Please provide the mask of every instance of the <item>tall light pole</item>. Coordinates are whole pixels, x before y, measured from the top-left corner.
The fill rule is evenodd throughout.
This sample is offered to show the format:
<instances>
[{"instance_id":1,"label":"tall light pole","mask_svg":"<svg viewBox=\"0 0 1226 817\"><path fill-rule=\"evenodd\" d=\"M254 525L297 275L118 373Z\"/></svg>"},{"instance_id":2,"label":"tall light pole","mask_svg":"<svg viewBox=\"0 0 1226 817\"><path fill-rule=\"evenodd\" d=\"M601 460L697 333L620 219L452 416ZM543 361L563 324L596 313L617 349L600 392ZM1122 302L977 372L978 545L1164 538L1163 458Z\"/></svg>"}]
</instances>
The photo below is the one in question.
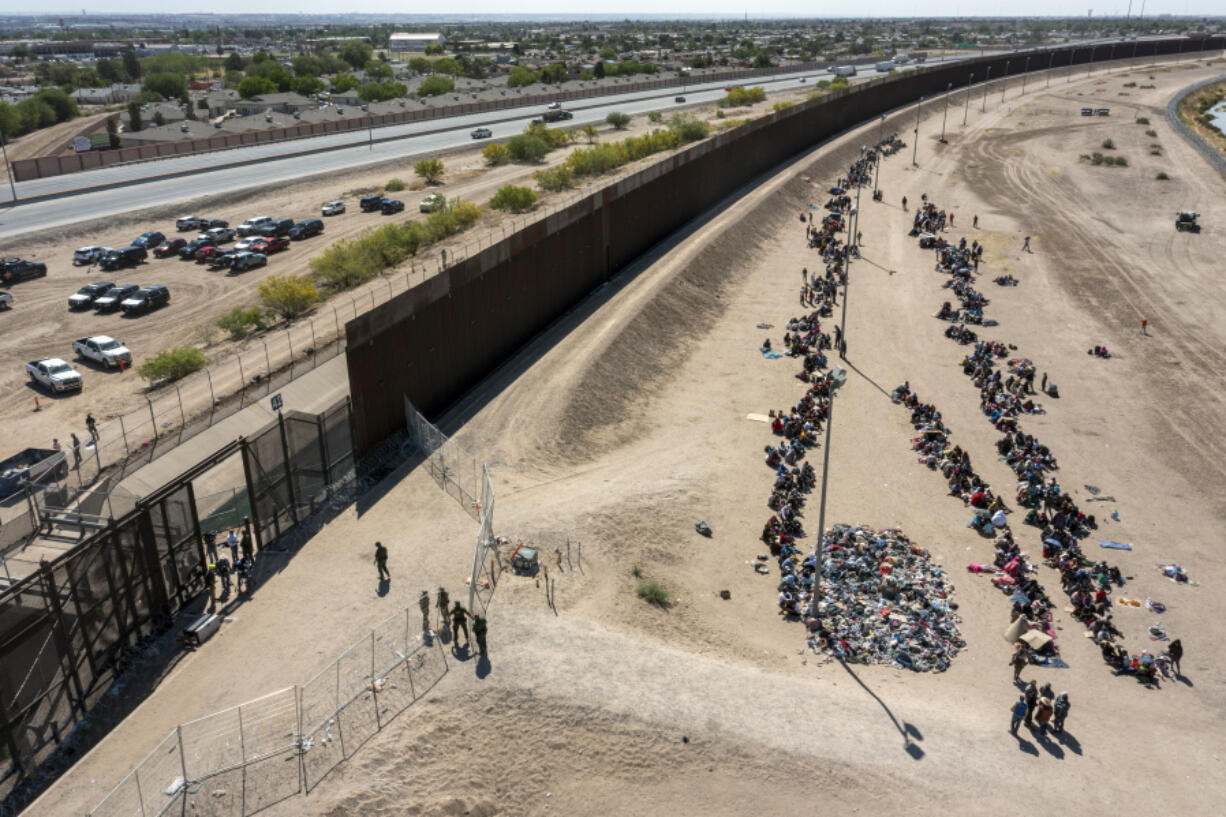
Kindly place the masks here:
<instances>
[{"instance_id":1,"label":"tall light pole","mask_svg":"<svg viewBox=\"0 0 1226 817\"><path fill-rule=\"evenodd\" d=\"M981 104L981 112L986 112L986 100L988 92L988 86L990 83L991 68L990 65L987 69L987 76L985 82L984 95Z\"/></svg>"},{"instance_id":2,"label":"tall light pole","mask_svg":"<svg viewBox=\"0 0 1226 817\"><path fill-rule=\"evenodd\" d=\"M9 181L12 194L12 198L15 205L17 199L12 170L7 158L6 140L4 139L3 130L0 128L0 151L2 151L5 164L6 173Z\"/></svg>"},{"instance_id":3,"label":"tall light pole","mask_svg":"<svg viewBox=\"0 0 1226 817\"><path fill-rule=\"evenodd\" d=\"M1092 76L1092 71L1094 56L1096 50L1096 46L1092 46L1091 51L1090 57L1088 63L1087 77Z\"/></svg>"},{"instance_id":4,"label":"tall light pole","mask_svg":"<svg viewBox=\"0 0 1226 817\"><path fill-rule=\"evenodd\" d=\"M974 74L973 72L969 74L964 106L964 119L962 125L965 127L967 123L967 118L969 110L969 103L971 87L973 83Z\"/></svg>"},{"instance_id":5,"label":"tall light pole","mask_svg":"<svg viewBox=\"0 0 1226 817\"><path fill-rule=\"evenodd\" d=\"M819 508L819 527L814 549L815 570L813 591L809 609L810 617L816 619L822 572L822 544L824 536L824 527L829 469L834 397L838 390L846 381L846 374L842 367L836 366L832 371L829 380L828 410L826 420L826 431L824 447L822 487ZM841 333L845 333L846 286L844 292L844 314Z\"/></svg>"},{"instance_id":6,"label":"tall light pole","mask_svg":"<svg viewBox=\"0 0 1226 817\"><path fill-rule=\"evenodd\" d=\"M1025 92L1025 86L1030 58L1028 55L1025 59L1023 75L1021 93L1023 96Z\"/></svg>"},{"instance_id":7,"label":"tall light pole","mask_svg":"<svg viewBox=\"0 0 1226 817\"><path fill-rule=\"evenodd\" d=\"M946 125L949 101L949 98L952 91L953 82L949 82L947 87L947 91L945 97L945 103L943 115L941 136L939 142L945 145L946 141Z\"/></svg>"},{"instance_id":8,"label":"tall light pole","mask_svg":"<svg viewBox=\"0 0 1226 817\"><path fill-rule=\"evenodd\" d=\"M922 103L925 97L921 96L917 102L917 107L916 122L914 130L913 159L913 166L918 166L917 160L917 156L919 136L918 136Z\"/></svg>"},{"instance_id":9,"label":"tall light pole","mask_svg":"<svg viewBox=\"0 0 1226 817\"><path fill-rule=\"evenodd\" d=\"M1002 79L1002 95L1001 102L1003 106L1005 99L1005 95L1007 88L1007 79L1010 62L1009 60L1006 60L1005 69L1005 75Z\"/></svg>"},{"instance_id":10,"label":"tall light pole","mask_svg":"<svg viewBox=\"0 0 1226 817\"><path fill-rule=\"evenodd\" d=\"M1049 64L1049 68L1047 73L1046 82L1046 87L1050 89L1051 76L1054 65L1054 60L1055 52L1054 50L1050 52Z\"/></svg>"},{"instance_id":11,"label":"tall light pole","mask_svg":"<svg viewBox=\"0 0 1226 817\"><path fill-rule=\"evenodd\" d=\"M881 146L883 142L883 128L886 115L882 114L879 119L879 138L877 146L874 174L874 194L876 195L878 191L879 170L882 158Z\"/></svg>"},{"instance_id":12,"label":"tall light pole","mask_svg":"<svg viewBox=\"0 0 1226 817\"><path fill-rule=\"evenodd\" d=\"M850 236L850 243L858 249L859 234L858 227L858 223L860 211L860 194L862 186L858 181L856 188L855 223L854 231ZM867 145L862 145L860 150L861 160L867 152Z\"/></svg>"}]
</instances>

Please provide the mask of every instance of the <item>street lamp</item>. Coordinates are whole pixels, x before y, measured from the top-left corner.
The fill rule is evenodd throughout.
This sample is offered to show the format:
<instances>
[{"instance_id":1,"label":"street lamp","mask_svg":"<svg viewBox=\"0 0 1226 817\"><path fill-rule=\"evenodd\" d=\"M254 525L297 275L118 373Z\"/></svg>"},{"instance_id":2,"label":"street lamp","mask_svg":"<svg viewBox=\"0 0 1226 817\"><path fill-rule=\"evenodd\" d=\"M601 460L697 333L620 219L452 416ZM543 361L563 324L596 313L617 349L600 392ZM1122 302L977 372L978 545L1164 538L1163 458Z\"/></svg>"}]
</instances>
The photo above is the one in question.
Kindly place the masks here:
<instances>
[{"instance_id":1,"label":"street lamp","mask_svg":"<svg viewBox=\"0 0 1226 817\"><path fill-rule=\"evenodd\" d=\"M860 194L862 185L857 183L856 188L855 219L855 225L854 230L849 237L849 242L858 249L858 241L859 237L858 224L860 209ZM867 145L862 145L860 149L861 160L867 151Z\"/></svg>"},{"instance_id":2,"label":"street lamp","mask_svg":"<svg viewBox=\"0 0 1226 817\"><path fill-rule=\"evenodd\" d=\"M831 372L828 385L829 393L824 449L822 486L819 509L819 527L814 549L814 582L809 611L810 617L816 619L822 572L822 543L824 536L824 527L829 467L834 398L837 392L846 382L846 372L841 366L835 366ZM841 331L841 337L845 330L846 287L844 293L844 319Z\"/></svg>"},{"instance_id":3,"label":"street lamp","mask_svg":"<svg viewBox=\"0 0 1226 817\"><path fill-rule=\"evenodd\" d=\"M1092 69L1095 51L1096 51L1096 46L1092 46L1091 51L1090 57L1088 63L1087 77L1092 76Z\"/></svg>"},{"instance_id":4,"label":"street lamp","mask_svg":"<svg viewBox=\"0 0 1226 817\"><path fill-rule=\"evenodd\" d=\"M877 146L874 176L874 194L876 195L878 191L879 170L882 157L881 146L883 142L883 128L886 118L886 114L881 114L879 120L879 138Z\"/></svg>"},{"instance_id":5,"label":"street lamp","mask_svg":"<svg viewBox=\"0 0 1226 817\"><path fill-rule=\"evenodd\" d=\"M973 72L968 75L968 84L965 97L964 112L964 119L962 125L965 127L967 123L967 119L969 108L969 103L971 86L973 83L974 74Z\"/></svg>"},{"instance_id":6,"label":"street lamp","mask_svg":"<svg viewBox=\"0 0 1226 817\"><path fill-rule=\"evenodd\" d=\"M1025 92L1026 77L1027 75L1030 58L1028 55L1025 59L1021 92L1023 96Z\"/></svg>"},{"instance_id":7,"label":"street lamp","mask_svg":"<svg viewBox=\"0 0 1226 817\"><path fill-rule=\"evenodd\" d=\"M13 202L15 205L17 199L12 170L7 158L7 149L2 129L0 129L0 152L2 152L5 165L6 173L9 179Z\"/></svg>"},{"instance_id":8,"label":"street lamp","mask_svg":"<svg viewBox=\"0 0 1226 817\"><path fill-rule=\"evenodd\" d=\"M942 124L942 130L939 142L945 145L946 141L945 135L946 131L946 125L949 101L950 94L952 90L953 83L949 82L947 87L947 91L945 97L945 103Z\"/></svg>"},{"instance_id":9,"label":"street lamp","mask_svg":"<svg viewBox=\"0 0 1226 817\"><path fill-rule=\"evenodd\" d=\"M987 76L985 80L985 85L983 98L981 104L981 112L986 112L986 100L988 92L988 84L990 84L991 67L987 67Z\"/></svg>"},{"instance_id":10,"label":"street lamp","mask_svg":"<svg viewBox=\"0 0 1226 817\"><path fill-rule=\"evenodd\" d=\"M1007 88L1007 79L1010 62L1009 60L1006 60L1005 69L1005 75L1002 81L1002 97L1001 101L1003 106L1005 99L1005 95Z\"/></svg>"},{"instance_id":11,"label":"street lamp","mask_svg":"<svg viewBox=\"0 0 1226 817\"><path fill-rule=\"evenodd\" d=\"M1049 64L1049 68L1047 73L1046 82L1046 87L1050 89L1050 84L1052 71L1054 64L1055 51L1054 50L1050 52Z\"/></svg>"},{"instance_id":12,"label":"street lamp","mask_svg":"<svg viewBox=\"0 0 1226 817\"><path fill-rule=\"evenodd\" d=\"M918 134L922 104L924 98L922 95L917 102L917 114L916 123L914 131L913 158L913 166L918 166L917 159L918 144L919 138Z\"/></svg>"}]
</instances>

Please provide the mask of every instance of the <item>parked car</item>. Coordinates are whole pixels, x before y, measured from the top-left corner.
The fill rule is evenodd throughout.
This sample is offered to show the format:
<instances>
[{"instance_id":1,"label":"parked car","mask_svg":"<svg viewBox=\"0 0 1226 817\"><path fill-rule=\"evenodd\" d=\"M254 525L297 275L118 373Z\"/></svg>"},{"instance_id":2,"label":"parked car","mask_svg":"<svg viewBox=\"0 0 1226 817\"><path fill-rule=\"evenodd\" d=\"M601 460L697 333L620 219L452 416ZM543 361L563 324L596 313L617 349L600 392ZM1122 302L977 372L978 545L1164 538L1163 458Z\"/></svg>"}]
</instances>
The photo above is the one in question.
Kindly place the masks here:
<instances>
[{"instance_id":1,"label":"parked car","mask_svg":"<svg viewBox=\"0 0 1226 817\"><path fill-rule=\"evenodd\" d=\"M346 207L343 201L335 200L324 204L321 209L322 216L332 216L342 214L346 211Z\"/></svg>"},{"instance_id":2,"label":"parked car","mask_svg":"<svg viewBox=\"0 0 1226 817\"><path fill-rule=\"evenodd\" d=\"M264 225L258 231L259 234L266 237L286 235L296 222L291 218L281 218L275 219Z\"/></svg>"},{"instance_id":3,"label":"parked car","mask_svg":"<svg viewBox=\"0 0 1226 817\"><path fill-rule=\"evenodd\" d=\"M383 197L379 195L373 195L360 198L360 208L362 212L371 212L382 210Z\"/></svg>"},{"instance_id":4,"label":"parked car","mask_svg":"<svg viewBox=\"0 0 1226 817\"><path fill-rule=\"evenodd\" d=\"M14 301L11 293L6 290L0 290L0 310L5 310L10 309Z\"/></svg>"},{"instance_id":5,"label":"parked car","mask_svg":"<svg viewBox=\"0 0 1226 817\"><path fill-rule=\"evenodd\" d=\"M230 257L230 268L235 273L241 273L256 268L265 266L267 263L267 256L259 252L239 252Z\"/></svg>"},{"instance_id":6,"label":"parked car","mask_svg":"<svg viewBox=\"0 0 1226 817\"><path fill-rule=\"evenodd\" d=\"M245 236L257 233L262 225L272 220L271 216L261 216L245 220L237 228L238 235Z\"/></svg>"},{"instance_id":7,"label":"parked car","mask_svg":"<svg viewBox=\"0 0 1226 817\"><path fill-rule=\"evenodd\" d=\"M243 238L236 243L233 248L237 252L241 252L250 251L252 246L256 243L262 241L266 237L259 235Z\"/></svg>"},{"instance_id":8,"label":"parked car","mask_svg":"<svg viewBox=\"0 0 1226 817\"><path fill-rule=\"evenodd\" d=\"M79 357L91 360L109 368L130 368L132 363L132 355L129 349L121 343L110 336L102 335L97 335L76 340L73 344L73 349Z\"/></svg>"},{"instance_id":9,"label":"parked car","mask_svg":"<svg viewBox=\"0 0 1226 817\"><path fill-rule=\"evenodd\" d=\"M282 251L289 248L291 241L287 238L275 236L264 238L253 243L250 250L258 253L269 254Z\"/></svg>"},{"instance_id":10,"label":"parked car","mask_svg":"<svg viewBox=\"0 0 1226 817\"><path fill-rule=\"evenodd\" d=\"M394 199L382 199L381 212L384 215L389 215L395 213L404 211L404 204L402 201Z\"/></svg>"},{"instance_id":11,"label":"parked car","mask_svg":"<svg viewBox=\"0 0 1226 817\"><path fill-rule=\"evenodd\" d=\"M169 291L165 286L153 285L139 290L123 301L121 305L124 312L130 314L139 314L153 309L168 304L170 299Z\"/></svg>"},{"instance_id":12,"label":"parked car","mask_svg":"<svg viewBox=\"0 0 1226 817\"><path fill-rule=\"evenodd\" d=\"M136 246L141 247L147 250L156 247L164 241L165 237L163 233L156 231L150 231L140 235L132 242L132 246Z\"/></svg>"},{"instance_id":13,"label":"parked car","mask_svg":"<svg viewBox=\"0 0 1226 817\"><path fill-rule=\"evenodd\" d=\"M141 288L135 284L126 284L124 285L116 285L95 299L93 306L100 311L112 311L119 308L121 302Z\"/></svg>"},{"instance_id":14,"label":"parked car","mask_svg":"<svg viewBox=\"0 0 1226 817\"><path fill-rule=\"evenodd\" d=\"M214 227L202 233L199 238L206 239L211 243L216 244L227 243L235 239L235 230L225 227Z\"/></svg>"},{"instance_id":15,"label":"parked car","mask_svg":"<svg viewBox=\"0 0 1226 817\"><path fill-rule=\"evenodd\" d=\"M58 358L49 358L41 360L28 362L25 368L32 379L54 393L60 393L68 391L78 391L82 389L83 382L79 373L66 362Z\"/></svg>"},{"instance_id":16,"label":"parked car","mask_svg":"<svg viewBox=\"0 0 1226 817\"><path fill-rule=\"evenodd\" d=\"M105 255L100 262L100 268L107 271L136 266L146 260L148 256L148 252L144 247L133 245L128 247L113 250Z\"/></svg>"},{"instance_id":17,"label":"parked car","mask_svg":"<svg viewBox=\"0 0 1226 817\"><path fill-rule=\"evenodd\" d=\"M197 216L187 216L176 219L176 229L181 232L185 232L193 230L199 230L202 218Z\"/></svg>"},{"instance_id":18,"label":"parked car","mask_svg":"<svg viewBox=\"0 0 1226 817\"><path fill-rule=\"evenodd\" d=\"M474 129L471 133L471 137L474 139L484 139L492 137L492 130L484 127Z\"/></svg>"},{"instance_id":19,"label":"parked car","mask_svg":"<svg viewBox=\"0 0 1226 817\"><path fill-rule=\"evenodd\" d=\"M116 286L113 282L103 281L89 284L81 288L73 295L68 298L68 305L70 309L83 309L93 305L95 300Z\"/></svg>"},{"instance_id":20,"label":"parked car","mask_svg":"<svg viewBox=\"0 0 1226 817\"><path fill-rule=\"evenodd\" d=\"M178 253L181 260L194 260L198 251L205 246L211 246L212 242L207 239L201 238L197 238L187 243L179 249Z\"/></svg>"},{"instance_id":21,"label":"parked car","mask_svg":"<svg viewBox=\"0 0 1226 817\"><path fill-rule=\"evenodd\" d=\"M46 276L46 264L15 258L8 258L0 262L0 279L7 285L34 278Z\"/></svg>"},{"instance_id":22,"label":"parked car","mask_svg":"<svg viewBox=\"0 0 1226 817\"><path fill-rule=\"evenodd\" d=\"M224 268L229 268L231 260L238 252L233 249L224 249L218 248L218 251L208 259L208 265L211 270L216 270Z\"/></svg>"},{"instance_id":23,"label":"parked car","mask_svg":"<svg viewBox=\"0 0 1226 817\"><path fill-rule=\"evenodd\" d=\"M432 193L422 200L419 206L420 212L427 213L435 212L445 206L446 202L446 198L440 193Z\"/></svg>"},{"instance_id":24,"label":"parked car","mask_svg":"<svg viewBox=\"0 0 1226 817\"><path fill-rule=\"evenodd\" d=\"M154 257L164 258L177 255L180 249L188 243L185 238L173 238L164 241L153 249Z\"/></svg>"},{"instance_id":25,"label":"parked car","mask_svg":"<svg viewBox=\"0 0 1226 817\"><path fill-rule=\"evenodd\" d=\"M319 219L308 219L297 223L291 228L287 234L290 239L296 241L319 235L324 231L324 222Z\"/></svg>"},{"instance_id":26,"label":"parked car","mask_svg":"<svg viewBox=\"0 0 1226 817\"><path fill-rule=\"evenodd\" d=\"M202 218L199 223L197 229L204 231L219 228L224 228L229 227L229 222L223 219L209 218Z\"/></svg>"},{"instance_id":27,"label":"parked car","mask_svg":"<svg viewBox=\"0 0 1226 817\"><path fill-rule=\"evenodd\" d=\"M91 265L97 263L106 253L111 251L111 247L95 246L87 246L79 248L74 252L73 261L74 266L81 265Z\"/></svg>"},{"instance_id":28,"label":"parked car","mask_svg":"<svg viewBox=\"0 0 1226 817\"><path fill-rule=\"evenodd\" d=\"M216 256L225 251L217 245L207 244L198 249L195 254L195 259L197 263L211 262Z\"/></svg>"}]
</instances>

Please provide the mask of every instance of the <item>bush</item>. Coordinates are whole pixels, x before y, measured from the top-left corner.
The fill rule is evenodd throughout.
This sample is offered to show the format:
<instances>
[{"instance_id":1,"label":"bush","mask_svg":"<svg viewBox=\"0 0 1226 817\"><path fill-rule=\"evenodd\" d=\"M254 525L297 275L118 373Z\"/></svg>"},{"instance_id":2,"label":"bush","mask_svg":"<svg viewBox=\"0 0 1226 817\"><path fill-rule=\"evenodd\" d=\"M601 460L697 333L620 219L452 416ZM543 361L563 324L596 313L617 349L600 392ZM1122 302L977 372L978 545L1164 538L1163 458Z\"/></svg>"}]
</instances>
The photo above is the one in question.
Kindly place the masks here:
<instances>
[{"instance_id":1,"label":"bush","mask_svg":"<svg viewBox=\"0 0 1226 817\"><path fill-rule=\"evenodd\" d=\"M654 581L641 582L637 587L636 593L639 598L649 603L662 607L668 606L669 596L668 589L658 582Z\"/></svg>"},{"instance_id":2,"label":"bush","mask_svg":"<svg viewBox=\"0 0 1226 817\"><path fill-rule=\"evenodd\" d=\"M259 285L259 292L263 305L271 312L288 321L294 320L319 300L319 294L310 277L302 275L273 276L269 277Z\"/></svg>"},{"instance_id":3,"label":"bush","mask_svg":"<svg viewBox=\"0 0 1226 817\"><path fill-rule=\"evenodd\" d=\"M631 117L627 114L619 112L611 112L606 117L606 122L618 130L626 128L631 121Z\"/></svg>"},{"instance_id":4,"label":"bush","mask_svg":"<svg viewBox=\"0 0 1226 817\"><path fill-rule=\"evenodd\" d=\"M650 122L655 123L659 123L663 121L663 116L661 112L657 111L653 111L648 114L648 118Z\"/></svg>"},{"instance_id":5,"label":"bush","mask_svg":"<svg viewBox=\"0 0 1226 817\"><path fill-rule=\"evenodd\" d=\"M1137 124L1146 125L1150 125L1150 120L1146 117L1138 117L1134 120ZM1131 84L1135 86L1135 83Z\"/></svg>"},{"instance_id":6,"label":"bush","mask_svg":"<svg viewBox=\"0 0 1226 817\"><path fill-rule=\"evenodd\" d=\"M1114 164L1117 166L1127 166L1128 163L1125 157L1121 156L1115 156L1114 159Z\"/></svg>"},{"instance_id":7,"label":"bush","mask_svg":"<svg viewBox=\"0 0 1226 817\"><path fill-rule=\"evenodd\" d=\"M580 133L580 130L566 130L558 128L550 128L543 124L531 124L525 129L524 134L540 138L550 150L566 146L575 141Z\"/></svg>"},{"instance_id":8,"label":"bush","mask_svg":"<svg viewBox=\"0 0 1226 817\"><path fill-rule=\"evenodd\" d=\"M419 96L433 96L451 92L455 89L454 79L444 76L436 74L428 77L421 82L417 92Z\"/></svg>"},{"instance_id":9,"label":"bush","mask_svg":"<svg viewBox=\"0 0 1226 817\"><path fill-rule=\"evenodd\" d=\"M511 159L518 163L538 163L543 159L550 149L544 140L537 136L528 134L521 134L509 140L506 146Z\"/></svg>"},{"instance_id":10,"label":"bush","mask_svg":"<svg viewBox=\"0 0 1226 817\"><path fill-rule=\"evenodd\" d=\"M510 159L508 149L505 145L498 143L487 145L483 151L482 155L488 165L495 166L506 163Z\"/></svg>"},{"instance_id":11,"label":"bush","mask_svg":"<svg viewBox=\"0 0 1226 817\"><path fill-rule=\"evenodd\" d=\"M179 379L206 366L208 362L202 351L193 346L181 346L164 351L142 363L138 369L138 375L152 382L161 380L168 382Z\"/></svg>"},{"instance_id":12,"label":"bush","mask_svg":"<svg viewBox=\"0 0 1226 817\"><path fill-rule=\"evenodd\" d=\"M384 188L386 192L398 192L406 189L406 185L404 181L398 178L393 178L388 181Z\"/></svg>"},{"instance_id":13,"label":"bush","mask_svg":"<svg viewBox=\"0 0 1226 817\"><path fill-rule=\"evenodd\" d=\"M256 308L244 309L236 306L232 311L216 320L216 325L228 333L232 340L241 340L253 331L264 328L262 309Z\"/></svg>"},{"instance_id":14,"label":"bush","mask_svg":"<svg viewBox=\"0 0 1226 817\"><path fill-rule=\"evenodd\" d=\"M1116 149L1112 139L1107 139L1102 142L1102 148L1107 150L1111 150Z\"/></svg>"},{"instance_id":15,"label":"bush","mask_svg":"<svg viewBox=\"0 0 1226 817\"><path fill-rule=\"evenodd\" d=\"M444 173L444 164L441 159L434 158L419 160L414 166L414 172L428 184L439 184Z\"/></svg>"},{"instance_id":16,"label":"bush","mask_svg":"<svg viewBox=\"0 0 1226 817\"><path fill-rule=\"evenodd\" d=\"M1131 82L1124 83L1122 87L1129 88L1133 88L1137 87L1137 83L1134 81L1129 81Z\"/></svg>"},{"instance_id":17,"label":"bush","mask_svg":"<svg viewBox=\"0 0 1226 817\"><path fill-rule=\"evenodd\" d=\"M765 100L765 92L763 88L759 87L748 88L742 87L737 87L728 92L724 97L717 101L717 105L721 107L740 107L749 106Z\"/></svg>"},{"instance_id":18,"label":"bush","mask_svg":"<svg viewBox=\"0 0 1226 817\"><path fill-rule=\"evenodd\" d=\"M1156 138L1157 134L1155 130L1149 129L1145 133L1148 137L1152 138Z\"/></svg>"},{"instance_id":19,"label":"bush","mask_svg":"<svg viewBox=\"0 0 1226 817\"><path fill-rule=\"evenodd\" d=\"M494 209L505 210L515 213L521 213L531 209L537 199L536 195L530 188L508 184L499 189L489 202L489 206Z\"/></svg>"},{"instance_id":20,"label":"bush","mask_svg":"<svg viewBox=\"0 0 1226 817\"><path fill-rule=\"evenodd\" d=\"M1162 152L1160 148L1156 146L1151 146L1149 151L1149 155L1157 156L1161 156Z\"/></svg>"},{"instance_id":21,"label":"bush","mask_svg":"<svg viewBox=\"0 0 1226 817\"><path fill-rule=\"evenodd\" d=\"M710 129L707 123L690 114L679 114L674 115L669 119L668 128L684 142L696 141L709 137Z\"/></svg>"},{"instance_id":22,"label":"bush","mask_svg":"<svg viewBox=\"0 0 1226 817\"><path fill-rule=\"evenodd\" d=\"M1156 175L1155 179L1161 181L1170 180L1170 176L1164 172L1160 172Z\"/></svg>"},{"instance_id":23,"label":"bush","mask_svg":"<svg viewBox=\"0 0 1226 817\"><path fill-rule=\"evenodd\" d=\"M573 172L565 164L557 167L536 172L534 176L540 189L547 192L556 192L573 187Z\"/></svg>"},{"instance_id":24,"label":"bush","mask_svg":"<svg viewBox=\"0 0 1226 817\"><path fill-rule=\"evenodd\" d=\"M779 112L787 109L793 107L794 103L789 101L781 101L775 103L772 107L774 112Z\"/></svg>"}]
</instances>

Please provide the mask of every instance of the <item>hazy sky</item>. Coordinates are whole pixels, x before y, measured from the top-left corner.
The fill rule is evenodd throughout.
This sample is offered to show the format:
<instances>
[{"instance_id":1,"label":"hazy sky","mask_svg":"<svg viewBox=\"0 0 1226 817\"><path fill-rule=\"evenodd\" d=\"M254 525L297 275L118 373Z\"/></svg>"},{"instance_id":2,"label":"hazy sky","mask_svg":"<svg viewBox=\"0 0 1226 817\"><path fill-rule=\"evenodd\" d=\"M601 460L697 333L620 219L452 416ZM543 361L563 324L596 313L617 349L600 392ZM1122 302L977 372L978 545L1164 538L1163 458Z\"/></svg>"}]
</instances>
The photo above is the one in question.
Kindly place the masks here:
<instances>
[{"instance_id":1,"label":"hazy sky","mask_svg":"<svg viewBox=\"0 0 1226 817\"><path fill-rule=\"evenodd\" d=\"M1087 1L1077 5L1056 0L980 0L943 0L935 5L905 0L862 0L852 3L816 3L806 0L670 0L666 3L643 0L625 0L607 11L630 17L640 14L680 13L689 15L742 16L747 10L751 18L777 16L809 17L871 16L880 17L911 17L931 13L955 16L1051 16L1084 15L1092 8L1096 16L1123 16L1128 12L1129 0ZM398 0L354 0L340 5L333 0L265 0L254 4L247 0L190 0L170 5L163 0L115 0L104 5L94 1L75 8L60 0L42 5L45 9L61 8L65 16L80 14L82 8L92 13L194 12L235 13L334 13L344 10L361 13L411 13L422 10ZM1145 17L1161 14L1225 14L1226 6L1221 0L1145 0ZM462 0L440 7L443 13L507 15L509 8L499 0ZM515 10L522 13L581 15L580 7L569 0L538 0ZM38 8L27 0L0 0L0 12L31 12ZM1142 0L1134 0L1132 14L1141 12Z\"/></svg>"}]
</instances>

